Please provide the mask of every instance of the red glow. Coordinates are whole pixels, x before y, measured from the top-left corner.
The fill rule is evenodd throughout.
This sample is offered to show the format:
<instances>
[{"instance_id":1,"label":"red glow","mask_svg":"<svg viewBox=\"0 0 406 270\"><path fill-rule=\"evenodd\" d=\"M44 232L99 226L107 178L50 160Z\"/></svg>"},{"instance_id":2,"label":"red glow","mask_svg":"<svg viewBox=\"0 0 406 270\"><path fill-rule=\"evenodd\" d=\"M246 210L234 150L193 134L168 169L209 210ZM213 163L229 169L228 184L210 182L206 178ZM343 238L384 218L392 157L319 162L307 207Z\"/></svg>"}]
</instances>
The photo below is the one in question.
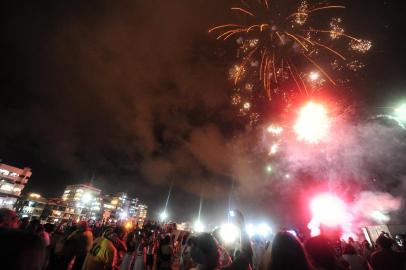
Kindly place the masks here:
<instances>
[{"instance_id":1,"label":"red glow","mask_svg":"<svg viewBox=\"0 0 406 270\"><path fill-rule=\"evenodd\" d=\"M312 220L308 223L308 227L311 231L311 236L318 236L321 232L321 226L325 229L332 230L337 230L343 232L351 232L352 225L351 224L351 215L347 212L347 208L345 202L341 199L331 194L327 193L322 193L313 198L310 204L310 209L312 213Z\"/></svg>"}]
</instances>

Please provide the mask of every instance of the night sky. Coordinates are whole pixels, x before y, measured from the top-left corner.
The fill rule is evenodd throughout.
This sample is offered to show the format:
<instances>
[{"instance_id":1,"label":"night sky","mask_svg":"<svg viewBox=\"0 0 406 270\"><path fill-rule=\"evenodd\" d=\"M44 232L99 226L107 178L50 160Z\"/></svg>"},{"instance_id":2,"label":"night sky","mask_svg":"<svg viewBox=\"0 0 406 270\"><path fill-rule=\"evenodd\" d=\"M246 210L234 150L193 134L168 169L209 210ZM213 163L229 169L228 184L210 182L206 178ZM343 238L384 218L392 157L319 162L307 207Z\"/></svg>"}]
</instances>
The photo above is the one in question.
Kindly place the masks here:
<instances>
[{"instance_id":1,"label":"night sky","mask_svg":"<svg viewBox=\"0 0 406 270\"><path fill-rule=\"evenodd\" d=\"M71 1L2 1L1 8L2 65L0 98L1 104L0 158L2 162L20 167L27 166L32 168L33 174L29 183L24 191L36 191L48 197L60 196L66 184L90 182L107 193L126 191L149 204L152 217L163 207L170 183L174 181L174 190L168 208L174 218L181 220L191 219L197 212L200 193L205 199L202 214L219 215L226 209L232 178L232 167L228 141L245 132L244 126L229 103L230 82L226 78L235 53L228 44L217 41L206 32L209 27L225 22L230 14L228 8L238 1L199 0L151 1ZM347 30L374 42L365 62L367 66L360 77L345 94L348 100L372 113L380 106L392 106L391 102L406 99L405 76L405 2L396 0L349 0L340 2L347 6L344 16ZM249 190L246 209L256 206L255 190Z\"/></svg>"}]
</instances>

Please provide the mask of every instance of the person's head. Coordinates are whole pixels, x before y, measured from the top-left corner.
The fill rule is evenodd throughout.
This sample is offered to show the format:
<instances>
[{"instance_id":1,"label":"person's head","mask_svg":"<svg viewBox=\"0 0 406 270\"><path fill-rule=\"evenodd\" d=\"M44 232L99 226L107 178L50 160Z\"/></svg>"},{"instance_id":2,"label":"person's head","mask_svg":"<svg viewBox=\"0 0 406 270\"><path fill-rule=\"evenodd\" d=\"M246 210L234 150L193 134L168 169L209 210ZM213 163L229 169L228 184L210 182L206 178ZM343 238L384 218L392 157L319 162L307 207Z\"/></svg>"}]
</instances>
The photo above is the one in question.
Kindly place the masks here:
<instances>
[{"instance_id":1,"label":"person's head","mask_svg":"<svg viewBox=\"0 0 406 270\"><path fill-rule=\"evenodd\" d=\"M169 245L171 240L169 235L167 235L163 238L162 243L164 245Z\"/></svg>"},{"instance_id":2,"label":"person's head","mask_svg":"<svg viewBox=\"0 0 406 270\"><path fill-rule=\"evenodd\" d=\"M393 240L390 238L385 234L382 234L377 238L376 243L380 248L386 250L391 248L393 244Z\"/></svg>"},{"instance_id":3,"label":"person's head","mask_svg":"<svg viewBox=\"0 0 406 270\"><path fill-rule=\"evenodd\" d=\"M349 244L354 243L354 239L351 237L348 238L348 243L351 243Z\"/></svg>"},{"instance_id":4,"label":"person's head","mask_svg":"<svg viewBox=\"0 0 406 270\"><path fill-rule=\"evenodd\" d=\"M84 231L88 230L88 222L86 221L81 221L78 226L78 228L80 231Z\"/></svg>"},{"instance_id":5,"label":"person's head","mask_svg":"<svg viewBox=\"0 0 406 270\"><path fill-rule=\"evenodd\" d=\"M271 262L268 269L273 270L279 270L288 269L297 270L301 269L305 270L310 269L303 247L299 240L295 236L288 232L279 232L275 237L273 241L271 253Z\"/></svg>"},{"instance_id":6,"label":"person's head","mask_svg":"<svg viewBox=\"0 0 406 270\"><path fill-rule=\"evenodd\" d=\"M44 226L45 231L48 233L52 233L55 229L55 225L50 223L46 223Z\"/></svg>"},{"instance_id":7,"label":"person's head","mask_svg":"<svg viewBox=\"0 0 406 270\"><path fill-rule=\"evenodd\" d=\"M27 227L29 223L29 219L28 217L24 217L20 219L19 229L25 230Z\"/></svg>"},{"instance_id":8,"label":"person's head","mask_svg":"<svg viewBox=\"0 0 406 270\"><path fill-rule=\"evenodd\" d=\"M350 244L346 244L344 248L343 254L346 255L356 255L357 253L355 248Z\"/></svg>"},{"instance_id":9,"label":"person's head","mask_svg":"<svg viewBox=\"0 0 406 270\"><path fill-rule=\"evenodd\" d=\"M36 229L36 232L39 233L46 231L45 230L43 225L41 224L39 224Z\"/></svg>"},{"instance_id":10,"label":"person's head","mask_svg":"<svg viewBox=\"0 0 406 270\"><path fill-rule=\"evenodd\" d=\"M5 208L0 208L0 228L5 228L14 229L18 228L18 218L15 212L9 209Z\"/></svg>"},{"instance_id":11,"label":"person's head","mask_svg":"<svg viewBox=\"0 0 406 270\"><path fill-rule=\"evenodd\" d=\"M313 265L318 268L330 269L334 269L336 264L336 259L334 251L327 238L321 235L308 239L305 243L305 249Z\"/></svg>"},{"instance_id":12,"label":"person's head","mask_svg":"<svg viewBox=\"0 0 406 270\"><path fill-rule=\"evenodd\" d=\"M27 270L39 270L43 269L46 254L45 247L41 238L37 235L29 232L17 230L7 230L3 231L0 231L0 247L7 247L2 249L2 255L1 268L4 269Z\"/></svg>"},{"instance_id":13,"label":"person's head","mask_svg":"<svg viewBox=\"0 0 406 270\"><path fill-rule=\"evenodd\" d=\"M114 230L114 232L120 240L123 240L125 236L125 231L123 227L119 226L117 226Z\"/></svg>"},{"instance_id":14,"label":"person's head","mask_svg":"<svg viewBox=\"0 0 406 270\"><path fill-rule=\"evenodd\" d=\"M212 235L208 233L202 233L195 238L195 244L191 250L191 256L194 262L195 262L200 266L199 269L210 270L214 269L218 266L219 262L219 256L218 247L216 242Z\"/></svg>"},{"instance_id":15,"label":"person's head","mask_svg":"<svg viewBox=\"0 0 406 270\"><path fill-rule=\"evenodd\" d=\"M33 221L32 219L27 227L27 231L34 233L37 232L38 226L40 225L40 221L36 219L33 219Z\"/></svg>"}]
</instances>

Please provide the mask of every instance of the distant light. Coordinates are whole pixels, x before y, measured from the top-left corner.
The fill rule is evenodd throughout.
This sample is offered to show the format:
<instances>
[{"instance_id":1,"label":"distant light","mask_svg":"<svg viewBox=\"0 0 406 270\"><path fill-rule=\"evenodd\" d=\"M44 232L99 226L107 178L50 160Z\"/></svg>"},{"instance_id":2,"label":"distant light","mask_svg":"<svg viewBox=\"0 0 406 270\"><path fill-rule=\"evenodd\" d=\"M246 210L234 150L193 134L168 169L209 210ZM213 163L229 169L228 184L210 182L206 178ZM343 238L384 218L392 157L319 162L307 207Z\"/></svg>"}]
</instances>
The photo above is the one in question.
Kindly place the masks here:
<instances>
[{"instance_id":1,"label":"distant light","mask_svg":"<svg viewBox=\"0 0 406 270\"><path fill-rule=\"evenodd\" d=\"M81 199L83 203L89 203L93 198L91 194L89 193L85 193L82 197Z\"/></svg>"},{"instance_id":2,"label":"distant light","mask_svg":"<svg viewBox=\"0 0 406 270\"><path fill-rule=\"evenodd\" d=\"M272 166L271 165L267 165L265 169L267 173L268 171L268 173L272 172Z\"/></svg>"},{"instance_id":3,"label":"distant light","mask_svg":"<svg viewBox=\"0 0 406 270\"><path fill-rule=\"evenodd\" d=\"M111 201L112 206L113 205L117 205L118 204L118 200L114 199Z\"/></svg>"},{"instance_id":4,"label":"distant light","mask_svg":"<svg viewBox=\"0 0 406 270\"><path fill-rule=\"evenodd\" d=\"M248 233L249 237L251 237L256 234L255 228L253 224L247 224L246 227L247 235Z\"/></svg>"},{"instance_id":5,"label":"distant light","mask_svg":"<svg viewBox=\"0 0 406 270\"><path fill-rule=\"evenodd\" d=\"M259 224L259 225L257 229L259 235L263 237L268 237L272 232L272 231L269 225L265 224L266 223L263 223Z\"/></svg>"},{"instance_id":6,"label":"distant light","mask_svg":"<svg viewBox=\"0 0 406 270\"><path fill-rule=\"evenodd\" d=\"M270 125L267 129L268 132L275 135L278 135L283 132L283 128L278 126L272 125Z\"/></svg>"},{"instance_id":7,"label":"distant light","mask_svg":"<svg viewBox=\"0 0 406 270\"><path fill-rule=\"evenodd\" d=\"M232 210L230 210L229 213L230 217L234 217L235 216L235 212Z\"/></svg>"},{"instance_id":8,"label":"distant light","mask_svg":"<svg viewBox=\"0 0 406 270\"><path fill-rule=\"evenodd\" d=\"M255 225L251 224L247 224L246 227L246 231L250 238L256 235L265 238L272 234L272 230L270 226L268 224L264 223L262 223Z\"/></svg>"},{"instance_id":9,"label":"distant light","mask_svg":"<svg viewBox=\"0 0 406 270\"><path fill-rule=\"evenodd\" d=\"M318 72L310 72L309 77L310 81L314 81L318 80L320 76Z\"/></svg>"},{"instance_id":10,"label":"distant light","mask_svg":"<svg viewBox=\"0 0 406 270\"><path fill-rule=\"evenodd\" d=\"M290 174L285 174L285 178L289 179L290 178Z\"/></svg>"},{"instance_id":11,"label":"distant light","mask_svg":"<svg viewBox=\"0 0 406 270\"><path fill-rule=\"evenodd\" d=\"M168 218L168 214L164 211L160 214L160 219L163 221L167 219Z\"/></svg>"},{"instance_id":12,"label":"distant light","mask_svg":"<svg viewBox=\"0 0 406 270\"><path fill-rule=\"evenodd\" d=\"M270 150L270 154L274 154L277 153L279 145L277 143L275 143L273 144L272 145Z\"/></svg>"},{"instance_id":13,"label":"distant light","mask_svg":"<svg viewBox=\"0 0 406 270\"><path fill-rule=\"evenodd\" d=\"M194 224L194 227L193 228L195 232L199 233L204 231L205 227L203 223L199 220L196 220Z\"/></svg>"},{"instance_id":14,"label":"distant light","mask_svg":"<svg viewBox=\"0 0 406 270\"><path fill-rule=\"evenodd\" d=\"M246 102L243 104L243 108L246 110L249 110L251 106L252 105L248 102Z\"/></svg>"},{"instance_id":15,"label":"distant light","mask_svg":"<svg viewBox=\"0 0 406 270\"><path fill-rule=\"evenodd\" d=\"M41 197L41 195L36 193L31 193L29 196L32 198L36 198L37 199Z\"/></svg>"},{"instance_id":16,"label":"distant light","mask_svg":"<svg viewBox=\"0 0 406 270\"><path fill-rule=\"evenodd\" d=\"M226 244L230 244L236 241L239 236L239 229L234 225L230 223L225 223L227 224L223 224L220 228L220 232L219 232L221 237Z\"/></svg>"},{"instance_id":17,"label":"distant light","mask_svg":"<svg viewBox=\"0 0 406 270\"><path fill-rule=\"evenodd\" d=\"M124 219L128 216L127 212L121 212L120 214L120 218L123 219Z\"/></svg>"},{"instance_id":18,"label":"distant light","mask_svg":"<svg viewBox=\"0 0 406 270\"><path fill-rule=\"evenodd\" d=\"M394 113L395 111L395 116L398 120L402 122L406 122L406 103L402 104L399 107L395 108Z\"/></svg>"},{"instance_id":19,"label":"distant light","mask_svg":"<svg viewBox=\"0 0 406 270\"><path fill-rule=\"evenodd\" d=\"M130 230L133 226L131 222L129 221L125 223L125 229Z\"/></svg>"},{"instance_id":20,"label":"distant light","mask_svg":"<svg viewBox=\"0 0 406 270\"><path fill-rule=\"evenodd\" d=\"M381 223L385 223L389 221L390 219L391 218L387 215L378 210L375 210L370 213L371 218L375 220L376 222Z\"/></svg>"}]
</instances>

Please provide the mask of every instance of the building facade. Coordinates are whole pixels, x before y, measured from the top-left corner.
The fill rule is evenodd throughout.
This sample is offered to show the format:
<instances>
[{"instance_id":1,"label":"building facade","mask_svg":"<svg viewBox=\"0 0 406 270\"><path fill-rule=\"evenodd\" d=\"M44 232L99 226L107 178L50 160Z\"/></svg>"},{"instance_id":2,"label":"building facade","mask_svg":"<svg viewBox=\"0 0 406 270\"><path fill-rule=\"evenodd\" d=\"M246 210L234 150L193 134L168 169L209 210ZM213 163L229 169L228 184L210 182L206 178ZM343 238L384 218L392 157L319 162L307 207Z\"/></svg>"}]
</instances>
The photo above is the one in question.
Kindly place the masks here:
<instances>
[{"instance_id":1,"label":"building facade","mask_svg":"<svg viewBox=\"0 0 406 270\"><path fill-rule=\"evenodd\" d=\"M47 204L48 200L44 198L40 195L36 193L31 193L19 198L16 203L15 206L15 210L17 214L20 218L28 217L30 219L40 219L41 216L43 211Z\"/></svg>"},{"instance_id":2,"label":"building facade","mask_svg":"<svg viewBox=\"0 0 406 270\"><path fill-rule=\"evenodd\" d=\"M137 222L139 226L142 226L146 220L147 218L148 206L146 204L140 203L137 208Z\"/></svg>"},{"instance_id":3,"label":"building facade","mask_svg":"<svg viewBox=\"0 0 406 270\"><path fill-rule=\"evenodd\" d=\"M20 196L22 191L27 183L32 174L31 169L27 167L23 168L23 169L11 166L6 164L0 163L0 208L7 208L12 209L14 206L17 200Z\"/></svg>"},{"instance_id":4,"label":"building facade","mask_svg":"<svg viewBox=\"0 0 406 270\"><path fill-rule=\"evenodd\" d=\"M46 222L55 223L57 223L61 221L70 221L74 220L76 221L80 220L80 214L75 208L75 207L70 206L65 202L59 198L50 198L52 199L48 199L48 201L41 214L40 219Z\"/></svg>"},{"instance_id":5,"label":"building facade","mask_svg":"<svg viewBox=\"0 0 406 270\"><path fill-rule=\"evenodd\" d=\"M100 219L100 214L102 207L101 190L94 187L90 185L84 184L79 184L75 185L67 185L62 196L62 200L69 208L73 208L78 219Z\"/></svg>"},{"instance_id":6,"label":"building facade","mask_svg":"<svg viewBox=\"0 0 406 270\"><path fill-rule=\"evenodd\" d=\"M138 198L129 198L127 193L122 192L109 195L103 195L103 212L102 216L105 221L114 222L121 220L127 220L131 219L135 220L137 214L137 210Z\"/></svg>"}]
</instances>

